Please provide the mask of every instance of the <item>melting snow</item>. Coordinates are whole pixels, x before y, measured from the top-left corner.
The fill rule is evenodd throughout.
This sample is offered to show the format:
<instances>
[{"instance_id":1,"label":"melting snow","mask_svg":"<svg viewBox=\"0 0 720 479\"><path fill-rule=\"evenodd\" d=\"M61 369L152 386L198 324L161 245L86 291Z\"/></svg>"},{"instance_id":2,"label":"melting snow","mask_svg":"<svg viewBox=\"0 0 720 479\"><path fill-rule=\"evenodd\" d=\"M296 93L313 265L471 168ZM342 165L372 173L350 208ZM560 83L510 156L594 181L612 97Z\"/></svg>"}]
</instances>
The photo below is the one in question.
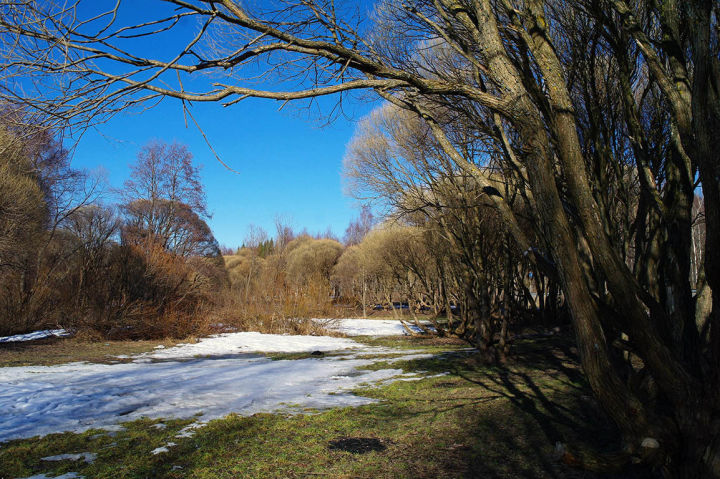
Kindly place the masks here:
<instances>
[{"instance_id":1,"label":"melting snow","mask_svg":"<svg viewBox=\"0 0 720 479\"><path fill-rule=\"evenodd\" d=\"M151 451L152 454L155 455L162 453L166 453L170 451L169 450L168 447L176 445L174 443L170 443L166 446L156 448Z\"/></svg>"},{"instance_id":2,"label":"melting snow","mask_svg":"<svg viewBox=\"0 0 720 479\"><path fill-rule=\"evenodd\" d=\"M407 332L399 320L359 319L353 319L348 318L329 321L323 319L318 321L325 323L327 328L350 336L384 336L407 335ZM414 325L406 322L412 331L421 332L421 330Z\"/></svg>"},{"instance_id":3,"label":"melting snow","mask_svg":"<svg viewBox=\"0 0 720 479\"><path fill-rule=\"evenodd\" d=\"M396 352L387 348L371 348L346 338L271 335L256 333L228 333L204 339L194 344L184 344L147 353L132 363L118 364L71 363L62 365L0 368L0 441L66 431L78 432L96 428L117 429L119 423L140 418L190 418L198 415L201 423L233 412L245 415L282 410L311 408L315 409L366 404L375 400L354 395L350 391L363 384L382 384L404 374L401 369L362 370L358 368L384 359L362 357L366 354ZM248 352L309 352L316 351L344 351L344 355L296 360L275 361ZM202 425L193 425L180 432L179 437L192 436L192 429Z\"/></svg>"},{"instance_id":4,"label":"melting snow","mask_svg":"<svg viewBox=\"0 0 720 479\"><path fill-rule=\"evenodd\" d=\"M95 460L97 456L95 453L83 452L85 453L69 454L62 454L53 456L49 456L41 458L41 460L46 461L60 461L67 460L76 461L82 459L87 463L92 464Z\"/></svg>"},{"instance_id":5,"label":"melting snow","mask_svg":"<svg viewBox=\"0 0 720 479\"><path fill-rule=\"evenodd\" d=\"M194 423L185 427L179 431L177 435L174 436L177 438L187 438L192 437L195 433L195 429L202 427L204 427L205 423Z\"/></svg>"},{"instance_id":6,"label":"melting snow","mask_svg":"<svg viewBox=\"0 0 720 479\"><path fill-rule=\"evenodd\" d=\"M159 349L139 356L139 358L164 359L174 359L191 358L199 356L214 356L253 352L286 352L291 353L319 351L330 351L362 348L365 346L349 339L321 336L281 335L264 334L255 332L241 332L220 334L205 338L194 344L180 344L171 348Z\"/></svg>"},{"instance_id":7,"label":"melting snow","mask_svg":"<svg viewBox=\"0 0 720 479\"><path fill-rule=\"evenodd\" d=\"M54 330L45 330L11 336L0 337L0 343L13 342L20 342L36 340L51 337L63 337L71 335L69 332L63 329L56 329Z\"/></svg>"}]
</instances>

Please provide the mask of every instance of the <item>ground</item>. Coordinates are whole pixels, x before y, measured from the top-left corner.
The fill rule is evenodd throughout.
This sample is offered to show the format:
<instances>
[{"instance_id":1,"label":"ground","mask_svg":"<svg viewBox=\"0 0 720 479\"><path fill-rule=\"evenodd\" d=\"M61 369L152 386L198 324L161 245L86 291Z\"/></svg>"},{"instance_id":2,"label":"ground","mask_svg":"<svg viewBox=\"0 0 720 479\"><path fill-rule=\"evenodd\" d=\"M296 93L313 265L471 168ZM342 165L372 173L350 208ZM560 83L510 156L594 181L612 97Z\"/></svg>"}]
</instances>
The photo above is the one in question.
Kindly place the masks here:
<instances>
[{"instance_id":1,"label":"ground","mask_svg":"<svg viewBox=\"0 0 720 479\"><path fill-rule=\"evenodd\" d=\"M231 414L194 429L195 419L140 419L124 423L122 429L112 431L92 429L81 433L63 433L9 441L0 445L0 478L58 476L72 472L87 478L312 478L450 478L471 477L494 478L591 478L595 476L568 468L554 460L554 446L557 441L609 449L616 436L590 395L568 339L555 337L521 341L514 345L514 360L504 367L486 367L465 344L455 340L400 337L384 338L352 338L371 348L382 348L375 358L358 367L358 373L402 368L406 379L354 387L352 393L378 401L360 406L301 411L295 408L245 416ZM310 353L274 353L268 353L269 359L289 365L296 361L323 361L328 358L313 358ZM27 353L18 345L0 354L3 364L29 363ZM41 352L73 340L57 339L55 344L24 346L34 352L34 365L46 362ZM78 453L86 454L49 462L41 458ZM79 358L88 358L81 343L72 344ZM129 352L119 344L110 344L114 352ZM57 355L49 353L47 362L55 363ZM144 347L152 352L157 343ZM415 358L403 353L412 350Z\"/></svg>"}]
</instances>

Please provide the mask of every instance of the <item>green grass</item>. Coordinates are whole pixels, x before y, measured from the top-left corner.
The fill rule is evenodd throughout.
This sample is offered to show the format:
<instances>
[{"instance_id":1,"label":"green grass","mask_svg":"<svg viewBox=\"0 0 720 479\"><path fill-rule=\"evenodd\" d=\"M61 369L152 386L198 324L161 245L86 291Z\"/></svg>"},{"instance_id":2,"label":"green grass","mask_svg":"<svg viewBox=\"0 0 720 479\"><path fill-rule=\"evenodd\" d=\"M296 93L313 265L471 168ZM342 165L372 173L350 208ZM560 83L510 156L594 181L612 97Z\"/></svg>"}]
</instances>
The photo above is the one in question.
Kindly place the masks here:
<instances>
[{"instance_id":1,"label":"green grass","mask_svg":"<svg viewBox=\"0 0 720 479\"><path fill-rule=\"evenodd\" d=\"M79 434L66 433L4 443L0 450L0 478L24 477L41 473L52 477L72 470L88 478L448 478L474 477L491 478L589 478L594 476L567 469L552 458L555 441L605 448L615 437L592 400L577 365L566 345L554 339L521 342L515 356L518 360L505 367L487 367L477 362L474 355L457 351L460 345L425 344L425 348L442 354L435 358L395 362L392 367L443 375L416 381L399 381L385 386L360 388L355 393L378 400L367 406L316 411L311 414L259 414L249 417L232 415L199 428L191 438L175 438L176 433L192 421L164 421L165 429L153 427L159 421L141 420L124 424L126 430L111 434L97 430ZM330 441L354 437L377 439L387 448L362 454L329 449ZM98 455L94 463L40 461L44 456L92 451ZM414 338L371 340L377 345L420 349L419 341ZM154 455L150 451L171 441L177 444L166 453Z\"/></svg>"},{"instance_id":2,"label":"green grass","mask_svg":"<svg viewBox=\"0 0 720 479\"><path fill-rule=\"evenodd\" d=\"M435 351L444 351L469 348L469 344L463 340L455 338L445 338L418 336L387 336L383 337L363 336L352 337L353 340L366 344L370 346L385 347L397 349L422 349L430 352Z\"/></svg>"}]
</instances>

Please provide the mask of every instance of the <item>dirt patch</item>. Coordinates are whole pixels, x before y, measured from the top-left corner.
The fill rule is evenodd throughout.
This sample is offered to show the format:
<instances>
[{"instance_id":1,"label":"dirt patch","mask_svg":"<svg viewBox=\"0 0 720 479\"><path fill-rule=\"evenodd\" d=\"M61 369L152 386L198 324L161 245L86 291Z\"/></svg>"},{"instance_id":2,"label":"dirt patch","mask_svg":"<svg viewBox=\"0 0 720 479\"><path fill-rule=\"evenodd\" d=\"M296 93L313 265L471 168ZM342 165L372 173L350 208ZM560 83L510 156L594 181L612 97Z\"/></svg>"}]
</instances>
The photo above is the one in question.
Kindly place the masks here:
<instances>
[{"instance_id":1,"label":"dirt patch","mask_svg":"<svg viewBox=\"0 0 720 479\"><path fill-rule=\"evenodd\" d=\"M386 449L385 443L376 438L348 437L330 441L328 448L331 450L338 450L348 452L355 454L362 454L374 451L382 451Z\"/></svg>"},{"instance_id":2,"label":"dirt patch","mask_svg":"<svg viewBox=\"0 0 720 479\"><path fill-rule=\"evenodd\" d=\"M429 337L412 338L412 343L421 346L439 346L454 345L469 346L469 343L465 340L459 338L453 337L447 337L427 336Z\"/></svg>"}]
</instances>

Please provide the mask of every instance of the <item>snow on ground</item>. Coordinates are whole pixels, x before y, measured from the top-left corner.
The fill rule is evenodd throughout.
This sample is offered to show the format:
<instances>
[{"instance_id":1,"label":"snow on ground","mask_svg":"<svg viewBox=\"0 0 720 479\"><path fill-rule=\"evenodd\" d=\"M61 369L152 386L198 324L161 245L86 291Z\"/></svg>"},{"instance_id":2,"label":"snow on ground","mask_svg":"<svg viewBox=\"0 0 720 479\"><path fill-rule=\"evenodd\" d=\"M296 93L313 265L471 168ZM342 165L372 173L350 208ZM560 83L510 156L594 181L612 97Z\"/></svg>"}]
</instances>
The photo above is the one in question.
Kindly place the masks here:
<instances>
[{"instance_id":1,"label":"snow on ground","mask_svg":"<svg viewBox=\"0 0 720 479\"><path fill-rule=\"evenodd\" d=\"M184 344L147 353L130 363L120 364L71 363L62 365L0 368L0 441L66 431L78 432L95 428L117 429L119 423L140 418L188 418L198 415L201 423L233 412L245 415L282 410L300 411L306 408L319 409L338 406L353 406L370 403L371 399L349 393L362 384L378 384L406 376L401 369L363 370L357 369L384 358L374 359L370 355L399 351L386 348L368 347L346 338L271 335L256 333L229 333L203 339L195 344ZM316 350L338 351L342 354L307 359L274 361L248 352L311 352Z\"/></svg>"},{"instance_id":2,"label":"snow on ground","mask_svg":"<svg viewBox=\"0 0 720 479\"><path fill-rule=\"evenodd\" d=\"M63 454L51 456L43 457L42 456L41 460L46 461L62 461L67 460L76 461L82 459L87 463L92 464L95 460L98 455L94 453L84 452L83 453L71 454Z\"/></svg>"},{"instance_id":3,"label":"snow on ground","mask_svg":"<svg viewBox=\"0 0 720 479\"><path fill-rule=\"evenodd\" d=\"M169 442L166 446L162 446L154 449L151 452L151 454L155 455L169 452L169 447L172 447L176 445L174 442Z\"/></svg>"},{"instance_id":4,"label":"snow on ground","mask_svg":"<svg viewBox=\"0 0 720 479\"><path fill-rule=\"evenodd\" d=\"M58 476L48 476L44 474L40 474L31 476L24 478L20 479L80 479L85 478L77 473L73 472L69 472Z\"/></svg>"},{"instance_id":5,"label":"snow on ground","mask_svg":"<svg viewBox=\"0 0 720 479\"><path fill-rule=\"evenodd\" d=\"M273 411L295 405L299 407L320 408L366 404L373 401L347 392L363 383L376 383L401 374L403 370L358 371L357 367L370 364L373 360L361 359L340 360L333 358L275 361L260 357L236 357L227 359L199 359L181 362L133 363L112 365L76 363L58 366L5 368L0 370L0 441L64 431L79 431L111 425L144 417L155 418L189 418L200 412L202 421L222 417L231 412L250 414Z\"/></svg>"},{"instance_id":6,"label":"snow on ground","mask_svg":"<svg viewBox=\"0 0 720 479\"><path fill-rule=\"evenodd\" d=\"M171 348L163 348L138 356L143 358L160 359L175 359L190 358L200 356L214 356L253 352L285 352L290 353L355 349L364 347L363 345L349 339L320 336L282 335L265 334L254 332L243 332L239 333L225 333L201 339L198 343L190 344L181 344Z\"/></svg>"},{"instance_id":7,"label":"snow on ground","mask_svg":"<svg viewBox=\"0 0 720 479\"><path fill-rule=\"evenodd\" d=\"M327 322L326 328L351 336L382 336L407 335L407 332L399 320L394 320L388 319L384 320L374 319L351 319L347 318L330 321L326 320L317 320L323 322ZM418 333L422 330L411 324L407 323L411 329Z\"/></svg>"},{"instance_id":8,"label":"snow on ground","mask_svg":"<svg viewBox=\"0 0 720 479\"><path fill-rule=\"evenodd\" d=\"M42 339L55 336L56 337L62 337L71 335L69 332L63 329L56 329L54 330L45 330L11 336L0 337L0 343L17 342L21 342Z\"/></svg>"}]
</instances>

